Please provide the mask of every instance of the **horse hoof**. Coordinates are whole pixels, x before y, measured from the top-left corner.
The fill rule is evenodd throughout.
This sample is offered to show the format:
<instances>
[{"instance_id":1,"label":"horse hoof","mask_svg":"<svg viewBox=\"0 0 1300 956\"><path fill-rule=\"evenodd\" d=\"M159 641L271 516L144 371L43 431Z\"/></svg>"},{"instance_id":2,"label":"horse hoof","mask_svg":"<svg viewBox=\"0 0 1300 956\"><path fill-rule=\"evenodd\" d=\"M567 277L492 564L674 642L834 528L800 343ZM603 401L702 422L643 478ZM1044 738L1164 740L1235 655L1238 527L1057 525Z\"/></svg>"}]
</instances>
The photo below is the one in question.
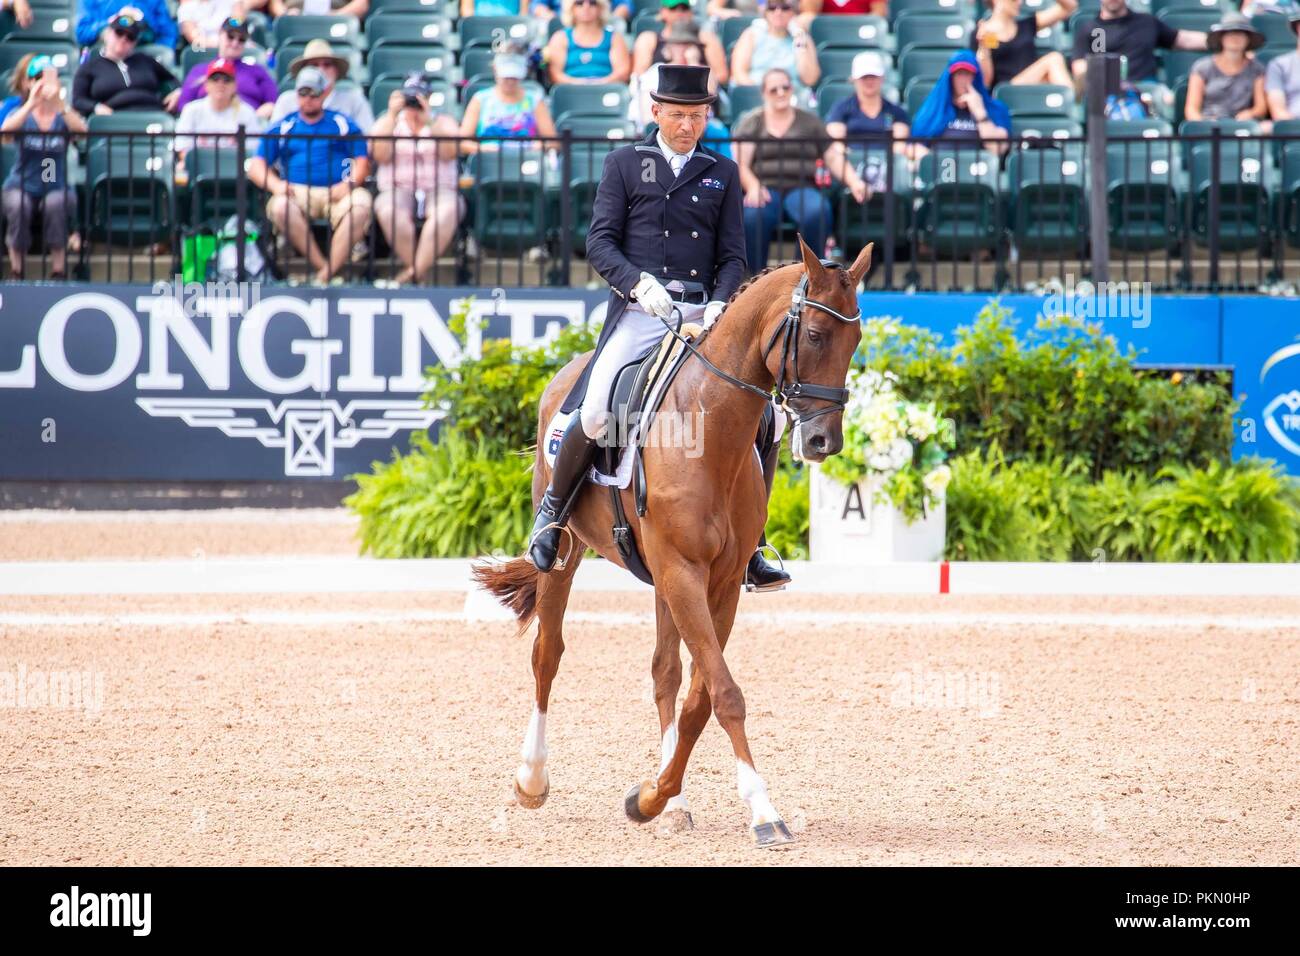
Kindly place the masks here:
<instances>
[{"instance_id":1,"label":"horse hoof","mask_svg":"<svg viewBox=\"0 0 1300 956\"><path fill-rule=\"evenodd\" d=\"M640 809L639 804L639 796L643 785L634 785L629 791L625 798L625 811L629 819L635 823L642 824L649 822L653 818L644 814Z\"/></svg>"},{"instance_id":2,"label":"horse hoof","mask_svg":"<svg viewBox=\"0 0 1300 956\"><path fill-rule=\"evenodd\" d=\"M761 824L750 828L756 847L766 849L777 848L794 843L794 838L784 821L779 819L775 821Z\"/></svg>"},{"instance_id":3,"label":"horse hoof","mask_svg":"<svg viewBox=\"0 0 1300 956\"><path fill-rule=\"evenodd\" d=\"M664 833L673 834L689 832L694 829L693 818L690 811L675 809L666 811L660 816L659 830Z\"/></svg>"},{"instance_id":4,"label":"horse hoof","mask_svg":"<svg viewBox=\"0 0 1300 956\"><path fill-rule=\"evenodd\" d=\"M549 794L549 783L540 795L532 795L528 794L521 789L517 780L513 781L515 799L518 805L527 809L538 809L545 803Z\"/></svg>"}]
</instances>

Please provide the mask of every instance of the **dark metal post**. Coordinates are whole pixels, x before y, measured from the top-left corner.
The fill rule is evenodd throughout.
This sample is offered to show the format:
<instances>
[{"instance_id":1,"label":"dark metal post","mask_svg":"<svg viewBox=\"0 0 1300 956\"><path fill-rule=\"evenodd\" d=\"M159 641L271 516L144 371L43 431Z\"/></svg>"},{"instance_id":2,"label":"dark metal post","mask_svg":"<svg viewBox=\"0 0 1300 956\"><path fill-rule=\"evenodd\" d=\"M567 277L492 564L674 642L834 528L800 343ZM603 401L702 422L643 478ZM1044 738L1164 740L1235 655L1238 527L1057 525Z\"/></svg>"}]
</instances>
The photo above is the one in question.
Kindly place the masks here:
<instances>
[{"instance_id":1,"label":"dark metal post","mask_svg":"<svg viewBox=\"0 0 1300 956\"><path fill-rule=\"evenodd\" d=\"M894 191L894 152L895 140L891 123L885 162L885 202L883 223L885 240L884 247L884 287L892 291L895 248L895 205L896 199Z\"/></svg>"},{"instance_id":2,"label":"dark metal post","mask_svg":"<svg viewBox=\"0 0 1300 956\"><path fill-rule=\"evenodd\" d=\"M1092 184L1089 194L1090 234L1092 277L1094 282L1109 281L1109 229L1106 186L1108 177L1106 155L1107 142L1105 109L1108 90L1108 54L1089 55L1086 79L1086 114L1088 165Z\"/></svg>"},{"instance_id":3,"label":"dark metal post","mask_svg":"<svg viewBox=\"0 0 1300 956\"><path fill-rule=\"evenodd\" d=\"M573 141L572 130L567 127L560 131L562 152L560 158L561 183L560 188L560 285L567 286L570 281L573 219L571 185L573 177ZM591 146L587 143L587 148L590 155Z\"/></svg>"},{"instance_id":4,"label":"dark metal post","mask_svg":"<svg viewBox=\"0 0 1300 956\"><path fill-rule=\"evenodd\" d=\"M1218 291L1220 276L1220 201L1221 129L1216 125L1211 130L1211 175L1207 214L1209 269L1209 283L1211 291Z\"/></svg>"},{"instance_id":5,"label":"dark metal post","mask_svg":"<svg viewBox=\"0 0 1300 956\"><path fill-rule=\"evenodd\" d=\"M247 215L247 184L245 172L246 152L246 128L241 123L236 132L236 199L237 233L236 244L237 281L242 283L246 280L245 267L245 230Z\"/></svg>"}]
</instances>

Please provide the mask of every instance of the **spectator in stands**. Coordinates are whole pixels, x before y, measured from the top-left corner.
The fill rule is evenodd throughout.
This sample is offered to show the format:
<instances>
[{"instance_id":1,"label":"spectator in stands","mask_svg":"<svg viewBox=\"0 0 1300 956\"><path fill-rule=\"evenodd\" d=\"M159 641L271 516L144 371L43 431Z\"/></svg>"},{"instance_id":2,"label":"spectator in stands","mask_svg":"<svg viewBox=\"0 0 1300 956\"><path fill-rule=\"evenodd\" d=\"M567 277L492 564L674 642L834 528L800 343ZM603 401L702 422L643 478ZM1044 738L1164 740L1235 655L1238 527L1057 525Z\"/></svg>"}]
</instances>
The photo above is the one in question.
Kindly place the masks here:
<instances>
[{"instance_id":1,"label":"spectator in stands","mask_svg":"<svg viewBox=\"0 0 1300 956\"><path fill-rule=\"evenodd\" d=\"M26 54L17 61L10 76L9 87L13 94L0 101L0 123L13 111L27 100L30 86L33 81L27 76L27 71L31 61L39 55L35 52Z\"/></svg>"},{"instance_id":2,"label":"spectator in stands","mask_svg":"<svg viewBox=\"0 0 1300 956\"><path fill-rule=\"evenodd\" d=\"M302 54L290 64L289 73L295 77L304 68L310 66L320 71L326 78L328 85L324 106L326 110L342 114L363 132L367 132L375 120L368 99L356 85L340 88L337 83L348 75L349 63L346 58L336 55L328 41L323 39L312 39L305 47ZM301 103L294 87L278 97L269 122L274 125L299 108Z\"/></svg>"},{"instance_id":3,"label":"spectator in stands","mask_svg":"<svg viewBox=\"0 0 1300 956\"><path fill-rule=\"evenodd\" d=\"M371 132L371 152L376 163L379 192L374 205L378 226L405 267L393 278L396 284L425 282L436 260L450 247L466 208L458 187L457 143L458 124L447 114L432 115L429 106L429 86L420 74L414 74L390 95L387 112L377 120ZM404 137L396 139L382 139L387 136ZM433 137L449 137L438 142Z\"/></svg>"},{"instance_id":4,"label":"spectator in stands","mask_svg":"<svg viewBox=\"0 0 1300 956\"><path fill-rule=\"evenodd\" d=\"M178 28L168 10L165 0L137 0L130 6L122 7L122 0L80 0L82 12L75 31L76 41L83 47L93 47L101 38L107 29L124 14L141 24L137 31L144 34L142 42L150 42L175 49L178 39Z\"/></svg>"},{"instance_id":5,"label":"spectator in stands","mask_svg":"<svg viewBox=\"0 0 1300 956\"><path fill-rule=\"evenodd\" d=\"M369 10L371 0L328 0L324 10L317 10L317 4L312 4L312 12L322 12L339 16L352 16L363 19ZM273 18L288 15L298 15L308 12L306 0L268 0L266 8Z\"/></svg>"},{"instance_id":6,"label":"spectator in stands","mask_svg":"<svg viewBox=\"0 0 1300 956\"><path fill-rule=\"evenodd\" d=\"M263 121L270 121L278 96L278 88L273 77L265 67L256 63L242 62L249 35L247 21L238 17L230 17L223 24L217 47L219 57L230 61L235 68L236 92L240 99L251 107ZM204 96L206 92L207 64L200 63L194 66L184 80L177 106L182 112L189 103Z\"/></svg>"},{"instance_id":7,"label":"spectator in stands","mask_svg":"<svg viewBox=\"0 0 1300 956\"><path fill-rule=\"evenodd\" d=\"M234 148L236 144L234 135L242 125L248 134L260 133L264 127L264 122L249 105L237 96L236 64L233 60L217 58L204 65L205 75L205 96L193 100L182 109L176 128L175 145L183 160L185 154L195 148ZM256 139L249 142L250 151L256 147Z\"/></svg>"},{"instance_id":8,"label":"spectator in stands","mask_svg":"<svg viewBox=\"0 0 1300 956\"><path fill-rule=\"evenodd\" d=\"M886 15L888 5L887 0L803 0L801 7L804 11L813 15Z\"/></svg>"},{"instance_id":9,"label":"spectator in stands","mask_svg":"<svg viewBox=\"0 0 1300 956\"><path fill-rule=\"evenodd\" d=\"M553 85L569 83L625 83L629 80L631 63L629 50L622 34L609 27L609 0L565 0L562 17L565 28L552 34L546 46L545 58L550 79Z\"/></svg>"},{"instance_id":10,"label":"spectator in stands","mask_svg":"<svg viewBox=\"0 0 1300 956\"><path fill-rule=\"evenodd\" d=\"M552 19L560 12L559 0L460 0L460 17L475 16L534 16L546 22Z\"/></svg>"},{"instance_id":11,"label":"spectator in stands","mask_svg":"<svg viewBox=\"0 0 1300 956\"><path fill-rule=\"evenodd\" d=\"M905 151L909 132L909 117L904 108L883 98L882 83L886 70L883 58L876 51L863 51L852 60L851 72L856 93L835 103L826 118L827 133L835 140L894 137L896 151Z\"/></svg>"},{"instance_id":12,"label":"spectator in stands","mask_svg":"<svg viewBox=\"0 0 1300 956\"><path fill-rule=\"evenodd\" d=\"M1290 14L1289 21L1290 27L1297 35L1297 50L1274 58L1269 62L1266 71L1265 88L1271 116L1275 122L1300 117L1300 11Z\"/></svg>"},{"instance_id":13,"label":"spectator in stands","mask_svg":"<svg viewBox=\"0 0 1300 956\"><path fill-rule=\"evenodd\" d=\"M17 157L3 184L3 208L6 225L6 240L12 275L18 279L24 278L25 256L30 248L32 218L38 209L41 213L45 247L49 254L51 269L48 278L54 280L66 278L69 215L75 210L75 193L68 182L66 164L68 141L66 133L86 133L87 126L81 116L65 103L57 70L48 56L38 55L28 60L25 70L29 81L25 101L9 114L0 126L4 141L17 140Z\"/></svg>"},{"instance_id":14,"label":"spectator in stands","mask_svg":"<svg viewBox=\"0 0 1300 956\"><path fill-rule=\"evenodd\" d=\"M990 15L978 23L972 38L971 48L976 51L985 84L991 90L1004 83L1072 85L1071 73L1063 55L1056 50L1039 56L1034 42L1037 32L1067 20L1077 8L1077 0L1059 0L1050 6L1022 16L1022 0L994 0Z\"/></svg>"},{"instance_id":15,"label":"spectator in stands","mask_svg":"<svg viewBox=\"0 0 1300 956\"><path fill-rule=\"evenodd\" d=\"M710 67L710 92L715 91L717 86L728 83L729 71L726 54L718 37L713 32L701 32L695 24L689 0L661 0L660 19L664 26L658 31L644 31L634 40L632 74L640 77L652 64L668 62L701 63ZM695 27L696 37L692 44L698 52L690 52L681 60L667 47L687 42L680 39L684 34L680 27ZM675 26L679 28L674 38L669 36Z\"/></svg>"},{"instance_id":16,"label":"spectator in stands","mask_svg":"<svg viewBox=\"0 0 1300 956\"><path fill-rule=\"evenodd\" d=\"M32 8L28 0L0 0L0 11L10 10L18 27L22 29L28 28L32 23L34 18Z\"/></svg>"},{"instance_id":17,"label":"spectator in stands","mask_svg":"<svg viewBox=\"0 0 1300 956\"><path fill-rule=\"evenodd\" d=\"M1005 150L1010 128L1010 115L1006 106L991 96L985 85L974 54L967 51L959 51L952 56L940 81L936 84L918 110L913 120L912 135L918 139L966 142L1000 154ZM917 158L934 147L916 143L909 151Z\"/></svg>"},{"instance_id":18,"label":"spectator in stands","mask_svg":"<svg viewBox=\"0 0 1300 956\"><path fill-rule=\"evenodd\" d=\"M171 73L154 58L136 50L142 24L134 15L134 11L128 11L115 18L105 32L102 50L90 55L80 66L73 78L73 106L82 114L107 115L120 110L171 110L179 98L179 90Z\"/></svg>"},{"instance_id":19,"label":"spectator in stands","mask_svg":"<svg viewBox=\"0 0 1300 956\"><path fill-rule=\"evenodd\" d=\"M244 23L247 11L245 3L240 0L182 0L176 12L180 33L189 45L197 49L211 48L219 45L220 37L227 19L235 18Z\"/></svg>"},{"instance_id":20,"label":"spectator in stands","mask_svg":"<svg viewBox=\"0 0 1300 956\"><path fill-rule=\"evenodd\" d=\"M1157 72L1156 49L1206 50L1206 34L1198 31L1178 30L1149 14L1132 12L1127 6L1126 0L1101 0L1101 8L1097 19L1076 22L1074 33L1071 69L1077 84L1082 90L1087 69L1087 57L1100 44L1107 53L1127 56L1127 82L1134 83L1155 79Z\"/></svg>"},{"instance_id":21,"label":"spectator in stands","mask_svg":"<svg viewBox=\"0 0 1300 956\"><path fill-rule=\"evenodd\" d=\"M507 137L528 140L540 138L553 139L557 133L546 100L524 84L528 69L527 61L523 53L511 48L498 53L493 59L494 86L476 92L465 109L460 128L460 135L467 138L462 142L462 152L478 152L479 144L471 137ZM500 148L499 140L488 144L486 148Z\"/></svg>"},{"instance_id":22,"label":"spectator in stands","mask_svg":"<svg viewBox=\"0 0 1300 956\"><path fill-rule=\"evenodd\" d=\"M832 143L820 118L814 113L793 107L793 82L786 70L772 69L762 77L763 105L748 112L733 127L735 153L744 192L744 217L748 265L752 274L766 268L769 242L783 216L795 224L801 236L817 254L823 253L831 226L831 204L817 178L823 164L835 178L842 180L858 203L870 198L867 186L846 160L841 144Z\"/></svg>"},{"instance_id":23,"label":"spectator in stands","mask_svg":"<svg viewBox=\"0 0 1300 956\"><path fill-rule=\"evenodd\" d=\"M295 73L295 92L300 106L265 134L254 157L248 162L248 180L271 195L266 212L275 232L287 237L297 251L306 255L321 285L330 282L351 256L363 251L372 216L372 198L364 185L370 169L366 144L359 128L348 117L323 106L331 81L316 67L304 67ZM311 219L329 218L331 239L328 259L320 250L311 232Z\"/></svg>"},{"instance_id":24,"label":"spectator in stands","mask_svg":"<svg viewBox=\"0 0 1300 956\"><path fill-rule=\"evenodd\" d=\"M793 23L796 0L761 0L762 17L754 21L741 35L731 53L731 82L740 85L752 85L770 69L782 69L792 76L800 97L822 77L815 46L804 29Z\"/></svg>"},{"instance_id":25,"label":"spectator in stands","mask_svg":"<svg viewBox=\"0 0 1300 956\"><path fill-rule=\"evenodd\" d=\"M1266 120L1269 112L1265 92L1265 67L1249 54L1265 44L1265 36L1254 29L1247 18L1238 13L1227 13L1210 28L1207 42L1211 55L1195 61L1189 76L1184 114L1187 120L1215 119Z\"/></svg>"}]
</instances>

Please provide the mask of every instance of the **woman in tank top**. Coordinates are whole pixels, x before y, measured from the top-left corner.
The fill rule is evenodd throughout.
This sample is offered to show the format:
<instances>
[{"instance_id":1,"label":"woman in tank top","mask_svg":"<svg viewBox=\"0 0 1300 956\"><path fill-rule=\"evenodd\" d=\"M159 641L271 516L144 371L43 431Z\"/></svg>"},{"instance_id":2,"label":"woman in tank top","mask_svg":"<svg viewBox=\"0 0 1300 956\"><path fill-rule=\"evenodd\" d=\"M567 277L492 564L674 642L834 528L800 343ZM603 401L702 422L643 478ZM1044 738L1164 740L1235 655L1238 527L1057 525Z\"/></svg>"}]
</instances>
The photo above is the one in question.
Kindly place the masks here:
<instances>
[{"instance_id":1,"label":"woman in tank top","mask_svg":"<svg viewBox=\"0 0 1300 956\"><path fill-rule=\"evenodd\" d=\"M551 35L545 50L547 68L552 84L575 83L626 83L630 75L630 57L626 42L621 33L617 33L608 26L610 14L608 0L565 0L562 15L566 28Z\"/></svg>"}]
</instances>

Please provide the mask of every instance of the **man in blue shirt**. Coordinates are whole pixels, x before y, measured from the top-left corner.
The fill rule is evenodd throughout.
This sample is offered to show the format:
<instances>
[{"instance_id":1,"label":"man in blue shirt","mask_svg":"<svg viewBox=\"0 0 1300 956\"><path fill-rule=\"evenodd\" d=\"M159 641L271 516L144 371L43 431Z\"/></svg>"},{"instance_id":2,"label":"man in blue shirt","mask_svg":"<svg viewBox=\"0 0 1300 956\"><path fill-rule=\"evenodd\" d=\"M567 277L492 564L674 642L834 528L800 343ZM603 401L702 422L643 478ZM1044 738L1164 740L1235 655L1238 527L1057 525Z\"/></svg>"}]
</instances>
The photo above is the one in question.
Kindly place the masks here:
<instances>
[{"instance_id":1,"label":"man in blue shirt","mask_svg":"<svg viewBox=\"0 0 1300 956\"><path fill-rule=\"evenodd\" d=\"M368 147L358 127L345 116L323 107L324 94L330 83L316 67L303 67L296 79L298 110L267 131L247 170L249 180L272 195L266 212L274 230L288 238L298 252L307 256L321 285L329 283L359 243L363 247L372 219L372 196L363 186L369 173ZM310 219L329 218L331 228L329 259L322 254L311 234Z\"/></svg>"},{"instance_id":2,"label":"man in blue shirt","mask_svg":"<svg viewBox=\"0 0 1300 956\"><path fill-rule=\"evenodd\" d=\"M178 39L178 27L168 10L165 0L136 0L127 6L123 6L123 0L80 0L81 15L77 23L75 34L78 45L85 47L91 47L98 43L101 33L120 12L131 9L135 14L134 19L143 20L152 36L142 36L142 43L153 43L175 49Z\"/></svg>"}]
</instances>

